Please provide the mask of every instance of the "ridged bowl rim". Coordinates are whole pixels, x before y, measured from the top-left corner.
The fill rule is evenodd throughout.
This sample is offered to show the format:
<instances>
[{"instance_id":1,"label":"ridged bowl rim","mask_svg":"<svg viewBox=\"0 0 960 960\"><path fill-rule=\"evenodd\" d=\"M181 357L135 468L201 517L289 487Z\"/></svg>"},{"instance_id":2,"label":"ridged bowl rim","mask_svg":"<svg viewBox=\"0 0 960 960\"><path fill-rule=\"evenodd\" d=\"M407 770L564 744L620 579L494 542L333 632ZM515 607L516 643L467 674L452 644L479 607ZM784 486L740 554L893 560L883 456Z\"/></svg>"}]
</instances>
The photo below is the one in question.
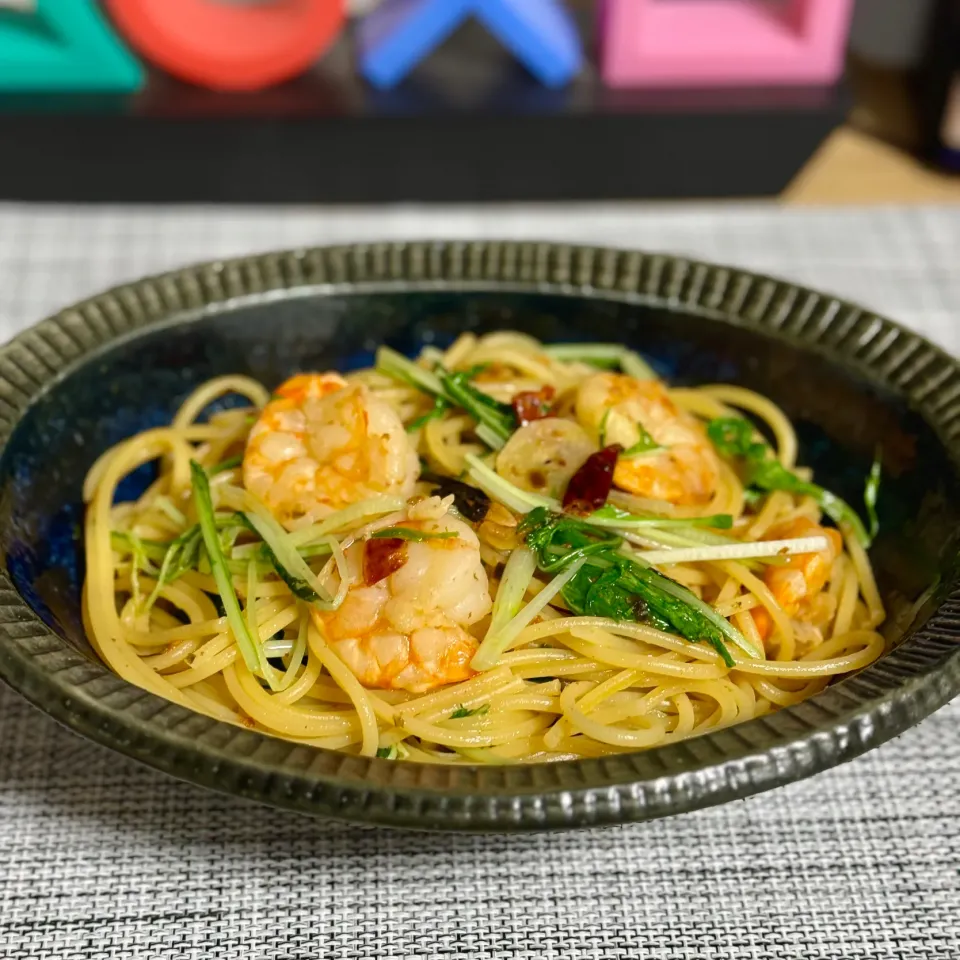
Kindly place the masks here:
<instances>
[{"instance_id":1,"label":"ridged bowl rim","mask_svg":"<svg viewBox=\"0 0 960 960\"><path fill-rule=\"evenodd\" d=\"M217 790L305 813L359 823L419 829L503 831L555 829L648 820L747 796L797 780L856 757L917 723L960 692L960 590L955 588L923 628L874 665L803 703L725 730L657 749L600 759L525 766L425 766L362 758L293 744L192 713L132 686L55 635L26 604L3 569L0 573L0 676L46 714L94 741L174 776ZM210 262L122 285L63 310L31 327L0 349L0 456L24 413L46 390L106 347L155 325L189 321L224 306L294 295L486 290L571 296L658 306L753 330L826 357L903 397L931 425L954 465L960 462L960 364L924 338L854 304L780 279L666 254L552 243L430 241L373 243L291 250Z\"/></svg>"}]
</instances>

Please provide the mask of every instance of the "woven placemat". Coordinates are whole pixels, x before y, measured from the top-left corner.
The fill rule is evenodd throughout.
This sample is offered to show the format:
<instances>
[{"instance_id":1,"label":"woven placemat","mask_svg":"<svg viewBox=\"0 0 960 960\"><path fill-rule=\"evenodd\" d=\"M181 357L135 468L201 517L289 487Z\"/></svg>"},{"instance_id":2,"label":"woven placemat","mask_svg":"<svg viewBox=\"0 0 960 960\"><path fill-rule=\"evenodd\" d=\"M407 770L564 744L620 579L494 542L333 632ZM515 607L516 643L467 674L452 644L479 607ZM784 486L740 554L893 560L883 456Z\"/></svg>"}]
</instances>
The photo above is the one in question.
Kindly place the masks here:
<instances>
[{"instance_id":1,"label":"woven placemat","mask_svg":"<svg viewBox=\"0 0 960 960\"><path fill-rule=\"evenodd\" d=\"M960 700L900 738L840 769L751 800L651 824L561 835L518 837L425 836L337 827L235 801L175 782L66 733L5 689L0 689L0 956L5 960L174 960L469 958L473 960L741 960L936 960L960 958ZM371 239L493 236L590 242L680 252L778 274L858 300L960 353L960 208L786 211L764 206L703 206L670 209L621 204L605 206L348 210L0 207L0 335L7 337L59 306L111 284L192 261L280 247Z\"/></svg>"}]
</instances>

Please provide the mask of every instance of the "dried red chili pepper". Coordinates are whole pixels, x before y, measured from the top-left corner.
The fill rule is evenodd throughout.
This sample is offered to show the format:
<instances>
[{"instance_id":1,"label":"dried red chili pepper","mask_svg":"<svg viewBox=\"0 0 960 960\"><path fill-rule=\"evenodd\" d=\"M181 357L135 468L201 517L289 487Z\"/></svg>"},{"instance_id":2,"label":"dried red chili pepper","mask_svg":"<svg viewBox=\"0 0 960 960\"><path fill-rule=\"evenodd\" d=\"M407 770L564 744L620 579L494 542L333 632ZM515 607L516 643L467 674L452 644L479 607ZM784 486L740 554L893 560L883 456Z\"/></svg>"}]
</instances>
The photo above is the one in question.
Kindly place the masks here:
<instances>
[{"instance_id":1,"label":"dried red chili pepper","mask_svg":"<svg viewBox=\"0 0 960 960\"><path fill-rule=\"evenodd\" d=\"M367 585L371 586L381 581L402 567L406 561L407 544L402 538L380 538L366 540L363 564L364 581Z\"/></svg>"},{"instance_id":2,"label":"dried red chili pepper","mask_svg":"<svg viewBox=\"0 0 960 960\"><path fill-rule=\"evenodd\" d=\"M524 426L533 421L545 418L550 415L550 405L556 393L555 389L550 385L545 385L537 391L523 391L516 394L512 401L513 410L520 425Z\"/></svg>"},{"instance_id":3,"label":"dried red chili pepper","mask_svg":"<svg viewBox=\"0 0 960 960\"><path fill-rule=\"evenodd\" d=\"M566 511L582 515L586 515L604 506L613 483L613 474L619 454L624 450L620 444L613 444L591 455L577 471L570 480L563 498L563 506Z\"/></svg>"}]
</instances>

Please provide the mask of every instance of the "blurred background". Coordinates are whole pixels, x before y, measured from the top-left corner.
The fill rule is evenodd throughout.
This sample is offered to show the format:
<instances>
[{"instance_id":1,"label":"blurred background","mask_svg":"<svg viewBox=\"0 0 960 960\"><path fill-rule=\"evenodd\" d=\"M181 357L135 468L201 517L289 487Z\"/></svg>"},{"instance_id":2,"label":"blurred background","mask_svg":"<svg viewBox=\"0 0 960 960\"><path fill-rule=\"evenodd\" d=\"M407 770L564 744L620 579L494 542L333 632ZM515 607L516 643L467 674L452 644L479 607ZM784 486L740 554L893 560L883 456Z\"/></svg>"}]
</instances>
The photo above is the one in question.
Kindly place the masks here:
<instances>
[{"instance_id":1,"label":"blurred background","mask_svg":"<svg viewBox=\"0 0 960 960\"><path fill-rule=\"evenodd\" d=\"M0 341L80 298L145 274L272 249L405 239L536 239L667 251L779 275L863 304L960 353L960 0L350 0L0 0ZM462 838L462 842L303 827L165 778L75 738L0 688L0 956L21 960L75 960L79 957L536 957L754 957L893 960L960 956L956 917L960 795L943 772L960 774L960 701L893 743L806 783L710 811L630 828L538 838ZM862 352L913 378L924 368L869 327ZM222 271L227 291L243 264ZM89 313L109 328L107 307Z\"/></svg>"},{"instance_id":2,"label":"blurred background","mask_svg":"<svg viewBox=\"0 0 960 960\"><path fill-rule=\"evenodd\" d=\"M802 202L947 201L960 195L960 0L347 0L0 0L0 200L82 202L341 203L527 201L773 197Z\"/></svg>"}]
</instances>

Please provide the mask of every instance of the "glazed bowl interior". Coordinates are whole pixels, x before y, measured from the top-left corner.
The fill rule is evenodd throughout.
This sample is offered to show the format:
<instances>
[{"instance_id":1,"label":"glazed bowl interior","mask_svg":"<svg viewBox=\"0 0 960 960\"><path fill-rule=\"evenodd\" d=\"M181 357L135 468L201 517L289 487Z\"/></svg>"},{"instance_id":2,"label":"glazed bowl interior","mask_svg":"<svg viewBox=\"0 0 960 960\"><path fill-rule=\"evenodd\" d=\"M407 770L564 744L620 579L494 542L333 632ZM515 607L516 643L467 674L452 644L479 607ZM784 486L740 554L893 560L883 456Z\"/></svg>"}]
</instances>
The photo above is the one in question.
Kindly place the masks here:
<instances>
[{"instance_id":1,"label":"glazed bowl interior","mask_svg":"<svg viewBox=\"0 0 960 960\"><path fill-rule=\"evenodd\" d=\"M412 355L427 344L448 345L460 333L515 329L547 342L590 340L626 343L640 350L658 372L675 385L733 382L759 391L777 402L796 425L801 445L800 462L813 468L819 483L857 504L876 449L883 451L885 478L878 505L881 532L872 554L882 592L893 610L951 573L960 516L957 475L931 428L893 394L844 368L782 341L678 311L567 297L477 292L472 294L385 293L331 297L306 295L278 301L239 306L123 339L53 386L31 408L15 432L0 463L0 545L11 581L36 614L66 641L92 656L81 622L83 479L96 458L109 446L137 432L168 423L182 400L203 381L222 374L244 373L272 387L297 370L348 370L369 365L380 342ZM138 496L156 475L150 464L123 483L121 500Z\"/></svg>"},{"instance_id":2,"label":"glazed bowl interior","mask_svg":"<svg viewBox=\"0 0 960 960\"><path fill-rule=\"evenodd\" d=\"M818 772L857 755L902 731L960 692L960 599L957 563L960 511L960 365L920 338L850 304L770 278L666 256L545 244L485 243L417 243L314 249L201 266L113 290L46 320L0 351L0 676L45 712L86 736L183 779L292 810L372 824L431 829L510 830L558 828L648 819L738 798ZM857 505L876 449L882 449L884 480L878 505L881 529L871 553L882 593L895 617L886 628L897 645L876 663L799 704L743 724L647 751L582 761L497 767L398 763L302 746L201 716L132 687L99 662L85 639L81 616L83 480L96 458L116 441L169 421L180 403L200 382L225 373L247 373L271 387L296 370L353 369L369 364L381 342L411 355L427 344L446 345L463 331L518 330L547 341L619 342L638 350L674 385L735 382L776 400L798 428L801 462L813 468L820 483ZM152 480L150 464L127 479L118 496L135 498Z\"/></svg>"}]
</instances>

